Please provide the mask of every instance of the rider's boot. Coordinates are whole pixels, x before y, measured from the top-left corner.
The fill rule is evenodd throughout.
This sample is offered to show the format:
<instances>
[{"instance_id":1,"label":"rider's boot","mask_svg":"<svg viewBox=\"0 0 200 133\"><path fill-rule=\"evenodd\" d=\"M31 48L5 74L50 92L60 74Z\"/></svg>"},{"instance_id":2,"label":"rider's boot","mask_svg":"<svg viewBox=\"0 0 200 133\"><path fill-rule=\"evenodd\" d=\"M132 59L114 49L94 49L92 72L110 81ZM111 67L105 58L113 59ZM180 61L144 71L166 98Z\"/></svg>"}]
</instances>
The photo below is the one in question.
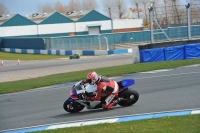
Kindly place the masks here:
<instances>
[{"instance_id":1,"label":"rider's boot","mask_svg":"<svg viewBox=\"0 0 200 133\"><path fill-rule=\"evenodd\" d=\"M113 102L111 102L111 103L107 105L103 104L102 107L105 109L109 109L113 106L116 106L119 102L119 98L115 98L117 99L113 100Z\"/></svg>"}]
</instances>

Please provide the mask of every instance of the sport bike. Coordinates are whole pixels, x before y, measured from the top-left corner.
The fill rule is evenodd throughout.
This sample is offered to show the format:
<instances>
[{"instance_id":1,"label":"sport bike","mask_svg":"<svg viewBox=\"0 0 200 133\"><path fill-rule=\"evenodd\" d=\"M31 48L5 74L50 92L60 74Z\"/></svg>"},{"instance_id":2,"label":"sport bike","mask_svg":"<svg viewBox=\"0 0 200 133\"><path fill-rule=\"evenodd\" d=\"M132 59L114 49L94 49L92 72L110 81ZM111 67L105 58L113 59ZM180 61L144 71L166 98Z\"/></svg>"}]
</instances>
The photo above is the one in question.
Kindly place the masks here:
<instances>
[{"instance_id":1,"label":"sport bike","mask_svg":"<svg viewBox=\"0 0 200 133\"><path fill-rule=\"evenodd\" d=\"M105 99L108 96L103 91L101 99L100 101L87 101L86 98L88 96L93 95L97 88L97 86L96 85L84 84L86 85L81 84L82 80L73 85L73 86L70 92L70 97L64 102L63 107L65 111L72 113L78 112L84 109L84 107L88 108L89 109L93 109L102 108L102 104ZM117 83L119 87L118 99L118 105L125 107L126 106L130 106L134 104L138 101L139 97L139 93L135 90L130 89L129 87L136 83L134 79L125 79L123 80L117 82Z\"/></svg>"}]
</instances>

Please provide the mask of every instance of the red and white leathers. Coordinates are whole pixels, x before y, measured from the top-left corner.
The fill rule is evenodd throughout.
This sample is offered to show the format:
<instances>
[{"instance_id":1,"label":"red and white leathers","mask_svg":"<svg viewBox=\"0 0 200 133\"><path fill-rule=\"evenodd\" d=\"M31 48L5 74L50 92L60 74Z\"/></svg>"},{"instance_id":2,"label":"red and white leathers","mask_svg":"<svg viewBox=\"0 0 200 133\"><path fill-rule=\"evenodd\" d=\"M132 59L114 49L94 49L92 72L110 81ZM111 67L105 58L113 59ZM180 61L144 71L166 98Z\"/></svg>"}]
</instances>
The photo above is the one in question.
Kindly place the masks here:
<instances>
[{"instance_id":1,"label":"red and white leathers","mask_svg":"<svg viewBox=\"0 0 200 133\"><path fill-rule=\"evenodd\" d=\"M95 100L100 100L102 95L102 92L106 93L108 95L105 100L105 103L102 104L102 108L109 109L113 106L117 105L116 104L116 103L112 101L118 96L119 88L119 87L116 81L112 80L102 76L99 76L99 79L94 83L97 85L96 96L89 98L92 100L97 101Z\"/></svg>"}]
</instances>

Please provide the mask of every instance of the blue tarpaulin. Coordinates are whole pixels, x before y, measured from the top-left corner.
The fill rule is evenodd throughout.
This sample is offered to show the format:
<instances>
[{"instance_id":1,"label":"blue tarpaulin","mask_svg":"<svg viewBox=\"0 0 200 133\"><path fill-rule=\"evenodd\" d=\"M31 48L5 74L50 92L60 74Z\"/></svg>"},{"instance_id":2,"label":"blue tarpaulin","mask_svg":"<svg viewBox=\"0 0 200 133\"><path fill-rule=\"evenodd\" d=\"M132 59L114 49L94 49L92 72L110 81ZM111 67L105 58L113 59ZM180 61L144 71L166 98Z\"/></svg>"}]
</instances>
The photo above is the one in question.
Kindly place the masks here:
<instances>
[{"instance_id":1,"label":"blue tarpaulin","mask_svg":"<svg viewBox=\"0 0 200 133\"><path fill-rule=\"evenodd\" d=\"M185 45L182 45L180 46L167 47L164 49L165 55L165 59L168 60L181 60L185 59Z\"/></svg>"},{"instance_id":2,"label":"blue tarpaulin","mask_svg":"<svg viewBox=\"0 0 200 133\"><path fill-rule=\"evenodd\" d=\"M164 61L165 59L164 52L164 48L154 48L156 49L152 49L140 50L140 56L141 62L153 62Z\"/></svg>"},{"instance_id":3,"label":"blue tarpaulin","mask_svg":"<svg viewBox=\"0 0 200 133\"><path fill-rule=\"evenodd\" d=\"M200 44L189 44L185 45L185 51L186 59L200 58Z\"/></svg>"}]
</instances>

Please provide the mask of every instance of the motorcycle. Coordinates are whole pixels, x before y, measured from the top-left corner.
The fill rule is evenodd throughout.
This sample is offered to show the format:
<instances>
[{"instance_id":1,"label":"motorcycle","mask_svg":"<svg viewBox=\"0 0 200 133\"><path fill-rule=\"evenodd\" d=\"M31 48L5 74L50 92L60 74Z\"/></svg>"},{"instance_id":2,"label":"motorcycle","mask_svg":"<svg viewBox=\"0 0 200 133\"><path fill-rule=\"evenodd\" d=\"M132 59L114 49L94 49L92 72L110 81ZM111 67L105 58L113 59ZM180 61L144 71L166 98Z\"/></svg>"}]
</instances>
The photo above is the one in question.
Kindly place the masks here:
<instances>
[{"instance_id":1,"label":"motorcycle","mask_svg":"<svg viewBox=\"0 0 200 133\"><path fill-rule=\"evenodd\" d=\"M100 101L87 101L86 98L87 97L91 95L93 95L97 88L97 86L96 85L84 84L86 85L81 84L82 80L73 85L73 86L70 92L70 97L64 102L63 107L65 111L72 113L78 112L84 109L84 107L87 107L87 109L95 109L102 108L102 104L105 99L108 96L103 91L101 99ZM117 83L119 86L118 100L119 99L118 105L122 106L123 107L130 106L134 104L138 101L139 97L139 93L135 90L130 90L129 87L136 83L134 79L123 79L125 80L118 81Z\"/></svg>"}]
</instances>

